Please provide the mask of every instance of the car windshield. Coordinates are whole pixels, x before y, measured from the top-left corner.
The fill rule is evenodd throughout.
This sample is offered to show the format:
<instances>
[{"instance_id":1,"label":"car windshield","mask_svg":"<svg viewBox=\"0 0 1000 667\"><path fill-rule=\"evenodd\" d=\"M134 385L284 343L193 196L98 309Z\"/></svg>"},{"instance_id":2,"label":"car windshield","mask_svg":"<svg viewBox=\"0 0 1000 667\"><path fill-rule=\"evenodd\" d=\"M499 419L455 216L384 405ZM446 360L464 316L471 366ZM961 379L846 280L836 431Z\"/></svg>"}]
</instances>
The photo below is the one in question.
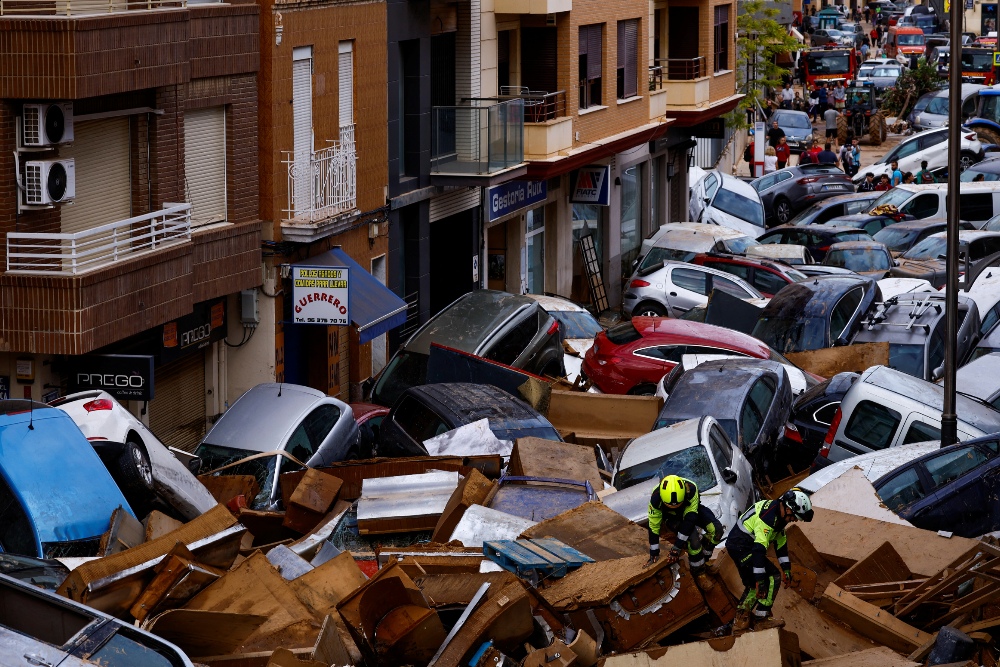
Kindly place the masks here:
<instances>
[{"instance_id":1,"label":"car windshield","mask_svg":"<svg viewBox=\"0 0 1000 667\"><path fill-rule=\"evenodd\" d=\"M411 387L425 384L427 368L428 356L419 353L400 351L390 362L380 376L372 392L372 401L385 406L392 406L405 390Z\"/></svg>"},{"instance_id":2,"label":"car windshield","mask_svg":"<svg viewBox=\"0 0 1000 667\"><path fill-rule=\"evenodd\" d=\"M934 235L930 237L926 238L915 245L902 256L908 259L924 260L929 259L938 259L944 257L946 252L946 237Z\"/></svg>"},{"instance_id":3,"label":"car windshield","mask_svg":"<svg viewBox=\"0 0 1000 667\"><path fill-rule=\"evenodd\" d=\"M810 224L815 217L827 207L823 202L818 202L807 207L791 219L788 224L799 226Z\"/></svg>"},{"instance_id":4,"label":"car windshield","mask_svg":"<svg viewBox=\"0 0 1000 667\"><path fill-rule=\"evenodd\" d=\"M268 456L237 464L220 473L226 475L250 475L255 478L261 491L249 504L252 509L266 508L269 503L273 484L277 460L278 456ZM259 452L228 447L206 443L202 443L196 449L194 454L202 459L202 470L209 472L234 462L242 460Z\"/></svg>"},{"instance_id":5,"label":"car windshield","mask_svg":"<svg viewBox=\"0 0 1000 667\"><path fill-rule=\"evenodd\" d=\"M622 345L639 340L642 336L630 321L626 321L611 327L607 330L606 335L607 339L612 343L616 345Z\"/></svg>"},{"instance_id":6,"label":"car windshield","mask_svg":"<svg viewBox=\"0 0 1000 667\"><path fill-rule=\"evenodd\" d=\"M962 52L962 67L963 71L969 71L984 72L992 70L993 64L993 54L990 52Z\"/></svg>"},{"instance_id":7,"label":"car windshield","mask_svg":"<svg viewBox=\"0 0 1000 667\"><path fill-rule=\"evenodd\" d=\"M923 34L899 34L897 38L898 45L915 46L923 45L925 41Z\"/></svg>"},{"instance_id":8,"label":"car windshield","mask_svg":"<svg viewBox=\"0 0 1000 667\"><path fill-rule=\"evenodd\" d=\"M731 254L744 255L747 249L758 244L758 242L754 238L747 236L740 236L723 241L722 243Z\"/></svg>"},{"instance_id":9,"label":"car windshield","mask_svg":"<svg viewBox=\"0 0 1000 667\"><path fill-rule=\"evenodd\" d=\"M926 96L920 98L915 105L913 111L914 114L918 113L924 110L928 105L932 99L936 99L933 97ZM943 57L947 59L947 54L944 54Z\"/></svg>"},{"instance_id":10,"label":"car windshield","mask_svg":"<svg viewBox=\"0 0 1000 667\"><path fill-rule=\"evenodd\" d=\"M888 191L877 199L867 208L867 213L883 205L892 205L898 207L904 202L911 197L913 193L907 190L897 188Z\"/></svg>"},{"instance_id":11,"label":"car windshield","mask_svg":"<svg viewBox=\"0 0 1000 667\"><path fill-rule=\"evenodd\" d=\"M806 129L811 131L812 127L808 115L802 114L803 115L787 113L784 114L778 113L775 118L781 128L785 128Z\"/></svg>"},{"instance_id":12,"label":"car windshield","mask_svg":"<svg viewBox=\"0 0 1000 667\"><path fill-rule=\"evenodd\" d=\"M923 379L924 377L924 364L923 360L924 354L924 346L920 344L909 344L889 343L889 355L888 366L894 369L912 376Z\"/></svg>"},{"instance_id":13,"label":"car windshield","mask_svg":"<svg viewBox=\"0 0 1000 667\"><path fill-rule=\"evenodd\" d=\"M934 97L926 107L925 113L939 115L948 115L949 111L949 101L947 97Z\"/></svg>"},{"instance_id":14,"label":"car windshield","mask_svg":"<svg viewBox=\"0 0 1000 667\"><path fill-rule=\"evenodd\" d=\"M907 250L920 232L920 229L912 229L900 228L898 230L896 225L892 225L882 229L873 236L874 240L883 244L891 251L899 252Z\"/></svg>"},{"instance_id":15,"label":"car windshield","mask_svg":"<svg viewBox=\"0 0 1000 667\"><path fill-rule=\"evenodd\" d=\"M885 67L880 67L874 69L871 75L873 77L898 77L901 73L901 68Z\"/></svg>"},{"instance_id":16,"label":"car windshield","mask_svg":"<svg viewBox=\"0 0 1000 667\"><path fill-rule=\"evenodd\" d=\"M808 276L801 272L790 268L785 270L785 275L789 278L795 282L800 282L808 280Z\"/></svg>"},{"instance_id":17,"label":"car windshield","mask_svg":"<svg viewBox=\"0 0 1000 667\"><path fill-rule=\"evenodd\" d=\"M796 352L824 348L828 346L826 340L826 323L821 318L796 318L776 316L770 317L762 316L758 321L753 331L752 335L780 353Z\"/></svg>"},{"instance_id":18,"label":"car windshield","mask_svg":"<svg viewBox=\"0 0 1000 667\"><path fill-rule=\"evenodd\" d=\"M829 251L824 261L826 265L845 268L857 272L888 270L892 267L890 261L886 253L876 249L864 248L848 248L846 249L834 249Z\"/></svg>"},{"instance_id":19,"label":"car windshield","mask_svg":"<svg viewBox=\"0 0 1000 667\"><path fill-rule=\"evenodd\" d=\"M695 483L701 493L716 486L717 482L707 451L703 446L697 445L653 459L619 471L614 480L614 487L620 491L624 489L649 480L660 480L664 476L673 474L690 480Z\"/></svg>"},{"instance_id":20,"label":"car windshield","mask_svg":"<svg viewBox=\"0 0 1000 667\"><path fill-rule=\"evenodd\" d=\"M762 206L757 202L724 188L720 188L712 203L713 207L740 219L763 228L764 222Z\"/></svg>"},{"instance_id":21,"label":"car windshield","mask_svg":"<svg viewBox=\"0 0 1000 667\"><path fill-rule=\"evenodd\" d=\"M603 330L595 318L589 312L569 311L549 311L559 321L561 339L591 339Z\"/></svg>"},{"instance_id":22,"label":"car windshield","mask_svg":"<svg viewBox=\"0 0 1000 667\"><path fill-rule=\"evenodd\" d=\"M991 173L979 171L978 172L974 166L969 168L960 175L960 180L964 182L983 181L987 182L1000 180L1000 173Z\"/></svg>"},{"instance_id":23,"label":"car windshield","mask_svg":"<svg viewBox=\"0 0 1000 667\"><path fill-rule=\"evenodd\" d=\"M1000 231L1000 215L996 216L987 221L987 222L982 228L983 231Z\"/></svg>"},{"instance_id":24,"label":"car windshield","mask_svg":"<svg viewBox=\"0 0 1000 667\"><path fill-rule=\"evenodd\" d=\"M844 34L839 30L833 29L829 29L828 28L827 33L830 37L837 38L841 37Z\"/></svg>"},{"instance_id":25,"label":"car windshield","mask_svg":"<svg viewBox=\"0 0 1000 667\"><path fill-rule=\"evenodd\" d=\"M805 56L809 74L831 74L846 73L850 71L850 60L848 54L820 53L809 53Z\"/></svg>"},{"instance_id":26,"label":"car windshield","mask_svg":"<svg viewBox=\"0 0 1000 667\"><path fill-rule=\"evenodd\" d=\"M671 260L687 262L694 258L698 253L707 251L708 249L698 251L658 247L653 247L643 259L638 268L640 274L652 269L657 269L661 268L664 261Z\"/></svg>"}]
</instances>

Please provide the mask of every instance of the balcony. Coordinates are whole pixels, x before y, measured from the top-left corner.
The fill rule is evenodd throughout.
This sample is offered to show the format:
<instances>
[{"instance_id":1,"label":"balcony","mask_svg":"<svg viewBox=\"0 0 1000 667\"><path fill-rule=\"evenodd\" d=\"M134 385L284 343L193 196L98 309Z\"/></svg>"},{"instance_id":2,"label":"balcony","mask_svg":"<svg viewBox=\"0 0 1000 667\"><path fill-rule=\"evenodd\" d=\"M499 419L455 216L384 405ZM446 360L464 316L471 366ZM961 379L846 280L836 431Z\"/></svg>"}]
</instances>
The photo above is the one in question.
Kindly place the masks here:
<instances>
[{"instance_id":1,"label":"balcony","mask_svg":"<svg viewBox=\"0 0 1000 667\"><path fill-rule=\"evenodd\" d=\"M649 120L657 120L666 116L667 106L667 90L664 84L664 72L662 66L650 66L648 72L649 110Z\"/></svg>"},{"instance_id":2,"label":"balcony","mask_svg":"<svg viewBox=\"0 0 1000 667\"><path fill-rule=\"evenodd\" d=\"M522 175L527 170L524 161L525 103L522 99L466 99L461 106L432 107L431 120L431 180L436 185L485 186L504 182Z\"/></svg>"},{"instance_id":3,"label":"balcony","mask_svg":"<svg viewBox=\"0 0 1000 667\"><path fill-rule=\"evenodd\" d=\"M524 104L524 152L526 160L541 159L570 150L573 142L572 131L572 118L567 116L565 91L558 91L551 93L540 91L531 91L523 87L502 87L500 99L521 99Z\"/></svg>"},{"instance_id":4,"label":"balcony","mask_svg":"<svg viewBox=\"0 0 1000 667\"><path fill-rule=\"evenodd\" d=\"M282 234L285 239L304 242L318 239L336 232L340 226L350 224L357 215L357 156L354 125L340 127L339 139L326 148L304 155L299 155L286 150L284 163L287 167L287 206L282 224Z\"/></svg>"},{"instance_id":5,"label":"balcony","mask_svg":"<svg viewBox=\"0 0 1000 667\"><path fill-rule=\"evenodd\" d=\"M495 0L495 9L496 13L508 14L525 14L542 15L553 14L561 12L567 12L572 10L572 0Z\"/></svg>"},{"instance_id":6,"label":"balcony","mask_svg":"<svg viewBox=\"0 0 1000 667\"><path fill-rule=\"evenodd\" d=\"M0 0L0 17L29 16L33 17L46 16L71 17L111 14L133 11L146 11L162 9L185 9L188 5L188 0ZM191 4L206 4L200 2Z\"/></svg>"},{"instance_id":7,"label":"balcony","mask_svg":"<svg viewBox=\"0 0 1000 667\"><path fill-rule=\"evenodd\" d=\"M710 104L710 79L704 57L682 59L676 58L656 59L656 67L659 71L658 78L658 84L667 91L665 103L665 110L669 116L669 110L676 108L699 108Z\"/></svg>"}]
</instances>

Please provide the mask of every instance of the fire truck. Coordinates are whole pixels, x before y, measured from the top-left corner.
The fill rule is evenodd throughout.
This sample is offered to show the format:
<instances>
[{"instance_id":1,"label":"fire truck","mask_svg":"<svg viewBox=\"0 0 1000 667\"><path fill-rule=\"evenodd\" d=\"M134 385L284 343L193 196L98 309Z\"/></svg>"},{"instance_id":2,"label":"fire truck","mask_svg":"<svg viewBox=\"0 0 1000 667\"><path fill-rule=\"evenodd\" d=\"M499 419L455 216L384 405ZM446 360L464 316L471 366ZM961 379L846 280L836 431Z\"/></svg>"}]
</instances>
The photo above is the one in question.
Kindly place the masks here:
<instances>
[{"instance_id":1,"label":"fire truck","mask_svg":"<svg viewBox=\"0 0 1000 667\"><path fill-rule=\"evenodd\" d=\"M975 83L990 86L996 83L996 79L994 67L994 48L976 48L967 46L962 49L961 59L962 75L963 82Z\"/></svg>"},{"instance_id":2,"label":"fire truck","mask_svg":"<svg viewBox=\"0 0 1000 667\"><path fill-rule=\"evenodd\" d=\"M804 69L806 84L810 89L820 83L832 84L854 80L858 67L858 55L855 49L851 48L826 46L826 47L806 49L801 52L800 59L800 66Z\"/></svg>"}]
</instances>

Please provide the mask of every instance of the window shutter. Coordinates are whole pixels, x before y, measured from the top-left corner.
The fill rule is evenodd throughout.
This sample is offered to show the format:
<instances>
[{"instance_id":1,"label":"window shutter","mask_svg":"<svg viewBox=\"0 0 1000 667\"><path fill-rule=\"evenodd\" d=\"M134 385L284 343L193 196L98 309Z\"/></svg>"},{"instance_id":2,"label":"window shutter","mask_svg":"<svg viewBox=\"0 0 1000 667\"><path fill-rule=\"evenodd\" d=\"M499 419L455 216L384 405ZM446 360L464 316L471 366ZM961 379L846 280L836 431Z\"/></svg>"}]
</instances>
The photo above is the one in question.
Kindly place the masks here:
<instances>
[{"instance_id":1,"label":"window shutter","mask_svg":"<svg viewBox=\"0 0 1000 667\"><path fill-rule=\"evenodd\" d=\"M350 40L339 43L338 65L339 83L339 127L354 125L353 114L353 78L354 73L353 62L353 44Z\"/></svg>"},{"instance_id":2,"label":"window shutter","mask_svg":"<svg viewBox=\"0 0 1000 667\"><path fill-rule=\"evenodd\" d=\"M588 50L589 42L588 38L590 26L579 26L579 55L588 55Z\"/></svg>"},{"instance_id":3,"label":"window shutter","mask_svg":"<svg viewBox=\"0 0 1000 667\"><path fill-rule=\"evenodd\" d=\"M531 66L522 67L521 78L521 85L532 91L553 92L557 91L557 44L555 28L521 28L521 63L531 63ZM581 28L581 42L583 33Z\"/></svg>"},{"instance_id":4,"label":"window shutter","mask_svg":"<svg viewBox=\"0 0 1000 667\"><path fill-rule=\"evenodd\" d=\"M312 205L312 195L310 189L310 163L313 146L312 107L312 69L311 48L306 58L294 60L292 70L293 102L293 140L295 179L293 198L295 212L309 211Z\"/></svg>"},{"instance_id":5,"label":"window shutter","mask_svg":"<svg viewBox=\"0 0 1000 667\"><path fill-rule=\"evenodd\" d=\"M637 52L638 28L638 20L635 19L626 21L619 24L623 27L625 47L624 52L625 63L618 66L624 66L625 82L625 93L626 97L633 97L637 95L638 91L638 79L637 66L638 56ZM619 49L619 53L622 53L622 49Z\"/></svg>"},{"instance_id":6,"label":"window shutter","mask_svg":"<svg viewBox=\"0 0 1000 667\"><path fill-rule=\"evenodd\" d=\"M627 59L625 51L626 51L626 41L625 34L626 30L624 21L619 21L617 24L617 68L621 69L625 68L625 62Z\"/></svg>"},{"instance_id":7,"label":"window shutter","mask_svg":"<svg viewBox=\"0 0 1000 667\"><path fill-rule=\"evenodd\" d=\"M603 69L602 46L602 24L588 26L588 48L587 52L588 60L588 78L592 80L601 78Z\"/></svg>"},{"instance_id":8,"label":"window shutter","mask_svg":"<svg viewBox=\"0 0 1000 667\"><path fill-rule=\"evenodd\" d=\"M194 224L207 224L227 220L226 165L226 131L225 108L221 106L186 111L184 119L185 137L184 147L185 155L185 175L187 200L192 206L191 217Z\"/></svg>"},{"instance_id":9,"label":"window shutter","mask_svg":"<svg viewBox=\"0 0 1000 667\"><path fill-rule=\"evenodd\" d=\"M74 233L126 219L131 217L130 131L128 117L78 122L75 127L75 141L70 145L60 147L60 158L74 158L76 170L76 198L74 203L60 208L61 226L58 231L65 233Z\"/></svg>"}]
</instances>

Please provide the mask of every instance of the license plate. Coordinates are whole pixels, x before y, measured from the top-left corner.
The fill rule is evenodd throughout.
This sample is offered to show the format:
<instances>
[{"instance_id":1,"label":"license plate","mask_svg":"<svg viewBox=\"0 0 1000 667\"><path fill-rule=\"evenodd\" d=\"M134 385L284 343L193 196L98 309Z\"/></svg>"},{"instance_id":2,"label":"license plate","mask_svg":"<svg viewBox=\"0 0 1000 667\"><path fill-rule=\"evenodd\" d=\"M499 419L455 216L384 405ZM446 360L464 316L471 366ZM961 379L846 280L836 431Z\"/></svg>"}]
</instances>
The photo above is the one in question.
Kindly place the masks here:
<instances>
[{"instance_id":1,"label":"license plate","mask_svg":"<svg viewBox=\"0 0 1000 667\"><path fill-rule=\"evenodd\" d=\"M824 186L824 190L846 190L847 188L846 186L842 185L826 185L828 186Z\"/></svg>"}]
</instances>

